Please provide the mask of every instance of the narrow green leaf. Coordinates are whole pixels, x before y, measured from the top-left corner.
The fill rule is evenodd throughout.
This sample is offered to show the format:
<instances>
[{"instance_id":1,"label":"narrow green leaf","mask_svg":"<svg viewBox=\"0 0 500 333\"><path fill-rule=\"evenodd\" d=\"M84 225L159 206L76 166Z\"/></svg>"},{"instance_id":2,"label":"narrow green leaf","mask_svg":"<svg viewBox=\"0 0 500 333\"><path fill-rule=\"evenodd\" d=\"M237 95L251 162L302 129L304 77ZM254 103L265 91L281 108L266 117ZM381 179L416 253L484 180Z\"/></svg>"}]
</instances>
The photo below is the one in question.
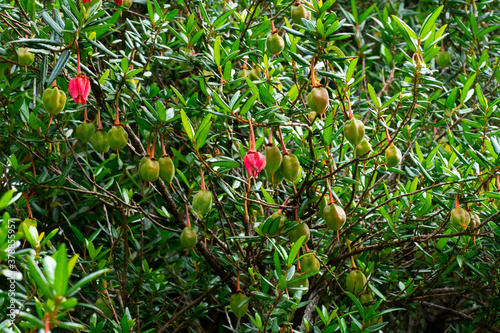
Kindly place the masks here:
<instances>
[{"instance_id":1,"label":"narrow green leaf","mask_svg":"<svg viewBox=\"0 0 500 333\"><path fill-rule=\"evenodd\" d=\"M329 147L333 139L333 113L329 112L325 121L323 132L323 138L325 145L325 147Z\"/></svg>"},{"instance_id":2,"label":"narrow green leaf","mask_svg":"<svg viewBox=\"0 0 500 333\"><path fill-rule=\"evenodd\" d=\"M47 78L47 82L52 83L60 74L65 68L70 58L70 52L71 51L67 50L62 52L48 79Z\"/></svg>"},{"instance_id":3,"label":"narrow green leaf","mask_svg":"<svg viewBox=\"0 0 500 333\"><path fill-rule=\"evenodd\" d=\"M432 14L428 15L423 24L419 34L419 39L424 39L430 33L435 30L435 24L436 20L439 16L444 6L439 6Z\"/></svg>"},{"instance_id":4,"label":"narrow green leaf","mask_svg":"<svg viewBox=\"0 0 500 333\"><path fill-rule=\"evenodd\" d=\"M0 211L6 208L9 204L14 192L15 192L14 190L10 190L6 192L5 192L0 199Z\"/></svg>"},{"instance_id":5,"label":"narrow green leaf","mask_svg":"<svg viewBox=\"0 0 500 333\"><path fill-rule=\"evenodd\" d=\"M220 46L221 40L220 35L216 37L214 45L214 60L218 68L219 67L220 67L221 54L220 53Z\"/></svg>"},{"instance_id":6,"label":"narrow green leaf","mask_svg":"<svg viewBox=\"0 0 500 333\"><path fill-rule=\"evenodd\" d=\"M287 263L289 267L290 266L294 264L293 263L297 260L297 254L298 254L300 249L306 238L306 237L307 236L303 235L294 243L291 249L289 254Z\"/></svg>"},{"instance_id":7,"label":"narrow green leaf","mask_svg":"<svg viewBox=\"0 0 500 333\"><path fill-rule=\"evenodd\" d=\"M28 0L28 4L27 9L28 14L31 20L31 21L35 22L36 20L36 1L34 0Z\"/></svg>"},{"instance_id":8,"label":"narrow green leaf","mask_svg":"<svg viewBox=\"0 0 500 333\"><path fill-rule=\"evenodd\" d=\"M377 95L372 85L368 83L368 91L370 96L372 100L372 101L377 108L380 108L380 100Z\"/></svg>"},{"instance_id":9,"label":"narrow green leaf","mask_svg":"<svg viewBox=\"0 0 500 333\"><path fill-rule=\"evenodd\" d=\"M268 203L275 204L276 204L275 200L269 195L263 186L261 186L261 190L264 196L264 197Z\"/></svg>"},{"instance_id":10,"label":"narrow green leaf","mask_svg":"<svg viewBox=\"0 0 500 333\"><path fill-rule=\"evenodd\" d=\"M159 120L162 121L166 121L166 110L164 105L162 101L161 100L157 100L156 110L158 115Z\"/></svg>"},{"instance_id":11,"label":"narrow green leaf","mask_svg":"<svg viewBox=\"0 0 500 333\"><path fill-rule=\"evenodd\" d=\"M100 270L95 272L88 275L74 284L67 292L67 296L71 296L79 290L79 288L85 285L93 280L97 278L101 275L110 271L110 269L102 269Z\"/></svg>"},{"instance_id":12,"label":"narrow green leaf","mask_svg":"<svg viewBox=\"0 0 500 333\"><path fill-rule=\"evenodd\" d=\"M196 145L198 149L202 148L205 143L208 136L211 125L211 120L212 114L209 113L203 120L197 129L195 137Z\"/></svg>"},{"instance_id":13,"label":"narrow green leaf","mask_svg":"<svg viewBox=\"0 0 500 333\"><path fill-rule=\"evenodd\" d=\"M465 101L468 93L474 82L476 75L476 73L475 73L471 76L470 76L463 88L461 94L460 101L462 105Z\"/></svg>"},{"instance_id":14,"label":"narrow green leaf","mask_svg":"<svg viewBox=\"0 0 500 333\"><path fill-rule=\"evenodd\" d=\"M182 108L181 111L180 109L182 123L185 131L188 136L192 141L194 137L194 136L192 127L186 114Z\"/></svg>"},{"instance_id":15,"label":"narrow green leaf","mask_svg":"<svg viewBox=\"0 0 500 333\"><path fill-rule=\"evenodd\" d=\"M53 291L50 287L48 282L46 278L38 266L34 261L33 257L31 255L27 255L27 264L29 268L30 275L32 276L36 283L38 287L47 298L54 299L55 297Z\"/></svg>"},{"instance_id":16,"label":"narrow green leaf","mask_svg":"<svg viewBox=\"0 0 500 333\"><path fill-rule=\"evenodd\" d=\"M57 296L65 296L67 289L69 277L68 271L68 267L67 252L65 244L63 243L55 254L56 265L55 272L54 287Z\"/></svg>"},{"instance_id":17,"label":"narrow green leaf","mask_svg":"<svg viewBox=\"0 0 500 333\"><path fill-rule=\"evenodd\" d=\"M481 90L479 83L476 83L476 92L478 100L480 104L484 111L488 106L488 103L486 98L484 96Z\"/></svg>"},{"instance_id":18,"label":"narrow green leaf","mask_svg":"<svg viewBox=\"0 0 500 333\"><path fill-rule=\"evenodd\" d=\"M155 22L154 17L154 13L153 8L151 2L151 0L147 0L146 5L147 3L147 8L149 16L149 20L153 23Z\"/></svg>"}]
</instances>

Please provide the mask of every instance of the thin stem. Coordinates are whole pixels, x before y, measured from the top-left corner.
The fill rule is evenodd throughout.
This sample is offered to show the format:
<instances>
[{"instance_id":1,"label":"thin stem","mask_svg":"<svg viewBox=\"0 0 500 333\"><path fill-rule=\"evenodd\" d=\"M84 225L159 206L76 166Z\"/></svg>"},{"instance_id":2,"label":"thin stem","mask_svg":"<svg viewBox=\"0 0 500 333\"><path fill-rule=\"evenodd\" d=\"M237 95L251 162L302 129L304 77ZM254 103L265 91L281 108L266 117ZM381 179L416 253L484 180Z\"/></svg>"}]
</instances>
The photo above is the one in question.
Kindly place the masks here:
<instances>
[{"instance_id":1,"label":"thin stem","mask_svg":"<svg viewBox=\"0 0 500 333\"><path fill-rule=\"evenodd\" d=\"M80 58L79 45L77 40L75 44L76 44L77 58L77 76L79 76L81 72L80 63Z\"/></svg>"},{"instance_id":2,"label":"thin stem","mask_svg":"<svg viewBox=\"0 0 500 333\"><path fill-rule=\"evenodd\" d=\"M84 112L84 121L88 121L89 120L88 117L87 112L87 108L85 105Z\"/></svg>"},{"instance_id":3,"label":"thin stem","mask_svg":"<svg viewBox=\"0 0 500 333\"><path fill-rule=\"evenodd\" d=\"M283 138L282 132L280 126L278 126L279 136L281 144L283 149L284 155L288 155L289 154L286 148Z\"/></svg>"},{"instance_id":4,"label":"thin stem","mask_svg":"<svg viewBox=\"0 0 500 333\"><path fill-rule=\"evenodd\" d=\"M271 145L272 147L273 143L273 129L271 126L269 136L268 142L269 141L268 145Z\"/></svg>"},{"instance_id":5,"label":"thin stem","mask_svg":"<svg viewBox=\"0 0 500 333\"><path fill-rule=\"evenodd\" d=\"M241 291L240 284L240 272L238 269L237 274L237 292L240 291Z\"/></svg>"},{"instance_id":6,"label":"thin stem","mask_svg":"<svg viewBox=\"0 0 500 333\"><path fill-rule=\"evenodd\" d=\"M300 273L301 269L300 260L298 260L297 263L297 269ZM300 248L297 254L297 258L299 258L300 254Z\"/></svg>"},{"instance_id":7,"label":"thin stem","mask_svg":"<svg viewBox=\"0 0 500 333\"><path fill-rule=\"evenodd\" d=\"M185 203L186 209L186 223L187 227L191 227L191 224L189 214L188 204L187 202Z\"/></svg>"},{"instance_id":8,"label":"thin stem","mask_svg":"<svg viewBox=\"0 0 500 333\"><path fill-rule=\"evenodd\" d=\"M332 204L334 202L331 186L330 180L331 179L327 178L327 184L329 192L329 203Z\"/></svg>"},{"instance_id":9,"label":"thin stem","mask_svg":"<svg viewBox=\"0 0 500 333\"><path fill-rule=\"evenodd\" d=\"M119 116L119 106L118 101L114 104L116 104L116 114L114 124L115 126L119 126L120 125Z\"/></svg>"},{"instance_id":10,"label":"thin stem","mask_svg":"<svg viewBox=\"0 0 500 333\"><path fill-rule=\"evenodd\" d=\"M152 145L151 150L151 156L152 160L154 158L155 148L157 136L157 132L155 132L155 134Z\"/></svg>"},{"instance_id":11,"label":"thin stem","mask_svg":"<svg viewBox=\"0 0 500 333\"><path fill-rule=\"evenodd\" d=\"M317 80L315 73L315 58L313 58L311 63L311 67L310 72L311 70L311 76L312 84L313 88L321 86Z\"/></svg>"},{"instance_id":12,"label":"thin stem","mask_svg":"<svg viewBox=\"0 0 500 333\"><path fill-rule=\"evenodd\" d=\"M204 190L206 189L204 177L201 163L200 165L200 169L201 185L201 190L205 191Z\"/></svg>"},{"instance_id":13,"label":"thin stem","mask_svg":"<svg viewBox=\"0 0 500 333\"><path fill-rule=\"evenodd\" d=\"M164 133L161 133L161 139L162 155L163 153L162 157L166 157L167 155L165 148L164 139Z\"/></svg>"},{"instance_id":14,"label":"thin stem","mask_svg":"<svg viewBox=\"0 0 500 333\"><path fill-rule=\"evenodd\" d=\"M277 33L277 29L275 27L273 18L271 16L271 22L272 32L273 34Z\"/></svg>"},{"instance_id":15,"label":"thin stem","mask_svg":"<svg viewBox=\"0 0 500 333\"><path fill-rule=\"evenodd\" d=\"M346 96L348 104L348 106L349 118L352 119L354 117L353 114L351 106L350 98L347 96Z\"/></svg>"},{"instance_id":16,"label":"thin stem","mask_svg":"<svg viewBox=\"0 0 500 333\"><path fill-rule=\"evenodd\" d=\"M29 200L27 195L26 192L23 191L23 195L24 195L26 201L26 205L28 210L29 218L32 219L33 219L32 211L29 204Z\"/></svg>"},{"instance_id":17,"label":"thin stem","mask_svg":"<svg viewBox=\"0 0 500 333\"><path fill-rule=\"evenodd\" d=\"M102 125L100 115L100 108L98 108L98 113L97 117L98 125L97 130L101 130L102 129Z\"/></svg>"},{"instance_id":18,"label":"thin stem","mask_svg":"<svg viewBox=\"0 0 500 333\"><path fill-rule=\"evenodd\" d=\"M455 208L459 208L459 200L458 195L455 200Z\"/></svg>"},{"instance_id":19,"label":"thin stem","mask_svg":"<svg viewBox=\"0 0 500 333\"><path fill-rule=\"evenodd\" d=\"M249 121L250 134L249 141L249 152L254 151L256 151L255 138L252 124L252 120L250 116Z\"/></svg>"}]
</instances>

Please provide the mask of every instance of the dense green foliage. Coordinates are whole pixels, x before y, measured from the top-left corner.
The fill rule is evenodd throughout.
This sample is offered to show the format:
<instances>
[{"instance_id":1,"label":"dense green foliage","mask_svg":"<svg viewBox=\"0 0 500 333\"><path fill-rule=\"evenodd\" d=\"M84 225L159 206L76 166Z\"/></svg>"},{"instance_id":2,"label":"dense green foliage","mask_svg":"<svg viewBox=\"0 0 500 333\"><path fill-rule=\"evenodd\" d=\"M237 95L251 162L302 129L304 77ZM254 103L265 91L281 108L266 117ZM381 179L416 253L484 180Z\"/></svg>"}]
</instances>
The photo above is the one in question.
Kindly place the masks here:
<instances>
[{"instance_id":1,"label":"dense green foliage","mask_svg":"<svg viewBox=\"0 0 500 333\"><path fill-rule=\"evenodd\" d=\"M496 1L367 1L167 0L106 1L36 0L0 0L0 224L0 332L380 332L500 332L500 136L498 112L500 18Z\"/></svg>"}]
</instances>

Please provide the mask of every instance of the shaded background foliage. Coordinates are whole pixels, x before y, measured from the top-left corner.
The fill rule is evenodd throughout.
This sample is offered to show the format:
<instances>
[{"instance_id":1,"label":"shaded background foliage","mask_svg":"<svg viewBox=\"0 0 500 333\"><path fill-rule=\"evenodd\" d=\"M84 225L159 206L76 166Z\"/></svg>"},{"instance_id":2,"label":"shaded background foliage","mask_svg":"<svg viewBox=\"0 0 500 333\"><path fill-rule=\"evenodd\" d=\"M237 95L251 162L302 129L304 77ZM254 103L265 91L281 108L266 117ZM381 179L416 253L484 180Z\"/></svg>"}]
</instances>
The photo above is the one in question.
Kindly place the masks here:
<instances>
[{"instance_id":1,"label":"shaded background foliage","mask_svg":"<svg viewBox=\"0 0 500 333\"><path fill-rule=\"evenodd\" d=\"M221 331L464 332L499 331L499 199L498 89L500 85L498 45L499 16L494 1L464 2L312 1L312 20L291 24L289 1L135 1L128 10L111 2L82 4L65 0L40 2L20 0L0 3L0 114L2 181L0 207L3 211L1 266L6 270L7 222L18 225L30 216L26 198L37 224L24 239L18 232L16 297L19 313L12 328L6 320L0 324L4 332L44 330L46 322L68 331L110 332ZM76 40L80 49L83 73L91 80L91 93L85 107L94 123L99 109L105 131L112 126L116 107L130 139L126 148L118 153L110 151L102 155L76 139L74 131L83 119L82 108L68 96L65 109L48 127L50 116L43 108L40 93L54 81L67 93L68 81L76 76ZM256 180L250 180L242 163L248 144L250 116L256 133L258 150L263 152L272 128L275 144L298 156L303 172L295 184L270 185L264 171ZM321 262L320 272L309 277L309 291L294 293L284 290L279 278L289 281L297 267L288 233L300 219L311 228L311 239L307 244ZM158 157L162 140L178 171L171 186L160 180L148 185L137 174L138 163L145 154L149 139L155 141ZM198 242L192 251L179 246L179 236L186 223L186 207L201 187L200 166L214 202L211 212L200 218L191 210L189 218L198 231ZM334 197L347 213L347 221L337 237L318 215L320 196L328 195L327 179L331 180ZM354 148L343 137L343 126L348 117L349 102L356 118L363 120L373 154L355 158ZM329 89L330 106L321 119L310 117L305 95L311 90L311 61L321 84ZM374 300L363 305L344 291L353 259L367 277ZM481 226L460 231L451 228L449 218L457 196L462 207L479 214ZM237 321L229 306L229 297L237 290L237 271L249 302L249 314ZM267 218L280 207L288 219L279 237L263 238L261 228L273 224ZM404 156L398 168L385 167L386 129ZM271 19L287 43L279 56L267 53L265 39L271 31ZM35 62L25 69L18 64L16 52L21 45L35 53ZM262 70L257 79L237 78L242 65ZM0 317L8 316L8 284L2 284ZM451 54L450 66L437 66L435 57L442 48ZM54 293L43 279L56 273ZM114 311L97 303L113 299ZM73 259L73 272L60 268Z\"/></svg>"}]
</instances>

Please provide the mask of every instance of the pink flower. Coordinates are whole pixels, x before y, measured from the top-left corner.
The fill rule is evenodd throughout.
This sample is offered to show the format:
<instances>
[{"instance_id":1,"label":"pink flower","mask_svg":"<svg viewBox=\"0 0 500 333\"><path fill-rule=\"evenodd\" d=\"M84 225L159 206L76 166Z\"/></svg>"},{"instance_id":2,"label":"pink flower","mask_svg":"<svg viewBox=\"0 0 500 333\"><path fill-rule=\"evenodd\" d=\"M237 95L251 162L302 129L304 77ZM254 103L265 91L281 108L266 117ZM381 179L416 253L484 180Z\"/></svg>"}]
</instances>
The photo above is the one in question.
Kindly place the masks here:
<instances>
[{"instance_id":1,"label":"pink flower","mask_svg":"<svg viewBox=\"0 0 500 333\"><path fill-rule=\"evenodd\" d=\"M85 104L87 99L90 92L90 84L89 79L84 76L77 76L77 77L71 80L68 85L70 94L72 96L76 103L80 103L81 105Z\"/></svg>"},{"instance_id":2,"label":"pink flower","mask_svg":"<svg viewBox=\"0 0 500 333\"><path fill-rule=\"evenodd\" d=\"M124 0L114 0L115 4L120 5L122 5L123 1Z\"/></svg>"},{"instance_id":3,"label":"pink flower","mask_svg":"<svg viewBox=\"0 0 500 333\"><path fill-rule=\"evenodd\" d=\"M244 164L250 176L256 178L261 171L265 168L266 164L266 160L264 155L259 152L253 151L248 151L244 158Z\"/></svg>"}]
</instances>

